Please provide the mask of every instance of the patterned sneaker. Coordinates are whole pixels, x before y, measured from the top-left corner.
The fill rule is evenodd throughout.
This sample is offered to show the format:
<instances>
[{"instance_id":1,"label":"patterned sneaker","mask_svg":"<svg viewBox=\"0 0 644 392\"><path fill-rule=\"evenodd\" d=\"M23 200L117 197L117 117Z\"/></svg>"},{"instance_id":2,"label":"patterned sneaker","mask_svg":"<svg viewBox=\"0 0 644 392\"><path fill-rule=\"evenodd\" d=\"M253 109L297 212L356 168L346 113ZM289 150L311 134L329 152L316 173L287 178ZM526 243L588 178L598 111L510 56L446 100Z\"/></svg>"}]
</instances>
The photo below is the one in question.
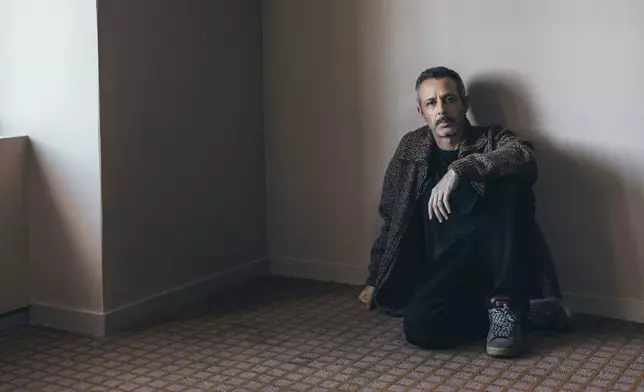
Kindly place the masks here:
<instances>
[{"instance_id":1,"label":"patterned sneaker","mask_svg":"<svg viewBox=\"0 0 644 392\"><path fill-rule=\"evenodd\" d=\"M561 332L570 331L572 328L572 312L559 298L553 297L548 298L530 300L530 310L528 318L529 327L533 329L542 330L552 330Z\"/></svg>"},{"instance_id":2,"label":"patterned sneaker","mask_svg":"<svg viewBox=\"0 0 644 392\"><path fill-rule=\"evenodd\" d=\"M519 354L521 350L523 341L523 336L520 313L512 310L509 305L509 300L501 298L495 298L491 300L491 306L488 310L489 320L489 329L487 338L486 351L488 355L495 357L513 357Z\"/></svg>"}]
</instances>

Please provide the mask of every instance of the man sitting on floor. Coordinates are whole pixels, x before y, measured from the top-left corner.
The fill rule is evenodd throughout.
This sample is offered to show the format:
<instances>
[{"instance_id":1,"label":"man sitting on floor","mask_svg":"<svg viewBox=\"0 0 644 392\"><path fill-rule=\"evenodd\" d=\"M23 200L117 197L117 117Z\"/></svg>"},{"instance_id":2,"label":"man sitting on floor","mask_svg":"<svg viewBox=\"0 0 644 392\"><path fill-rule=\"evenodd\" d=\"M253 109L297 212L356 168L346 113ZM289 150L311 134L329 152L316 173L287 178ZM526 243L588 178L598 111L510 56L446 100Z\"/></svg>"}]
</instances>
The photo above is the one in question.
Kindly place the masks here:
<instances>
[{"instance_id":1,"label":"man sitting on floor","mask_svg":"<svg viewBox=\"0 0 644 392\"><path fill-rule=\"evenodd\" d=\"M557 277L544 237L535 219L535 201L532 188L537 178L537 167L530 144L500 126L472 126L466 118L469 102L462 79L456 72L442 66L423 71L416 81L417 109L426 126L404 135L386 171L379 210L384 222L381 233L374 243L367 285L358 298L369 308L375 306L387 313L403 317L404 331L408 342L424 348L447 348L487 336L486 352L493 356L514 356L520 352L524 326L567 328L571 319L561 303Z\"/></svg>"}]
</instances>

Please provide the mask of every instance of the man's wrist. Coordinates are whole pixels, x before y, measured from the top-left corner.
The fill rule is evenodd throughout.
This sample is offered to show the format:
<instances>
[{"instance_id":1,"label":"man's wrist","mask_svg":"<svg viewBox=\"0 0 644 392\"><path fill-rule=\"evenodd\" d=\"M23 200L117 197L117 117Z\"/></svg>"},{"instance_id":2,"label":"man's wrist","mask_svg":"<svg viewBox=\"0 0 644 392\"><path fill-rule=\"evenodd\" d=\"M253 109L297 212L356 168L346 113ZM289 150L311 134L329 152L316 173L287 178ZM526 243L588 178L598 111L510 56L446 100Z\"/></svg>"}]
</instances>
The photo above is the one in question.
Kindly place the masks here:
<instances>
[{"instance_id":1,"label":"man's wrist","mask_svg":"<svg viewBox=\"0 0 644 392\"><path fill-rule=\"evenodd\" d=\"M470 178L470 174L474 169L472 163L467 159L458 159L452 163L449 167L449 171L453 172L458 180L462 180L465 178Z\"/></svg>"},{"instance_id":2,"label":"man's wrist","mask_svg":"<svg viewBox=\"0 0 644 392\"><path fill-rule=\"evenodd\" d=\"M449 168L448 173L451 177L457 181L460 180L460 176L459 175L454 169L455 168Z\"/></svg>"}]
</instances>

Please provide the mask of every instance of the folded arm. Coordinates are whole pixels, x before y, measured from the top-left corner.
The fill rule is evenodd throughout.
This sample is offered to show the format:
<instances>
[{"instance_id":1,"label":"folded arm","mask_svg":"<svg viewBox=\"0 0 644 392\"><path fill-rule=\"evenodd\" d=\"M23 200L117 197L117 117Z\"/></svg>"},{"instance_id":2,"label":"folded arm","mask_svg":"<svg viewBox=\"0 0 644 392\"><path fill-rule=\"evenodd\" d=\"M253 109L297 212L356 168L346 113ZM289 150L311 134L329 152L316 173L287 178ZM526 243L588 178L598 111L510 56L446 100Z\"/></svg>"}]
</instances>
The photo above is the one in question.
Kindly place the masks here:
<instances>
[{"instance_id":1,"label":"folded arm","mask_svg":"<svg viewBox=\"0 0 644 392\"><path fill-rule=\"evenodd\" d=\"M471 181L485 182L496 178L511 175L518 176L532 182L536 181L537 175L537 166L532 145L528 142L515 135L510 131L506 129L502 129L495 133L493 137L495 146L493 150L488 152L471 154L460 159L452 163L450 167L458 176L460 180Z\"/></svg>"}]
</instances>

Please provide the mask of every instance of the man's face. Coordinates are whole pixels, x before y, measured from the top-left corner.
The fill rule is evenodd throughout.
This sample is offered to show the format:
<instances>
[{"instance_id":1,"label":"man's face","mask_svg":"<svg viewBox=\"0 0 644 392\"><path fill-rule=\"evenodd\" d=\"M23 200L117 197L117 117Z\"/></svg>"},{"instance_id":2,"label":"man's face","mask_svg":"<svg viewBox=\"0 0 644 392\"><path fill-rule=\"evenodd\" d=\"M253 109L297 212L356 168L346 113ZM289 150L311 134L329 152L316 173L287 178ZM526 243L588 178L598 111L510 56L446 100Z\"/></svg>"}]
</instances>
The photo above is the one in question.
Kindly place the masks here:
<instances>
[{"instance_id":1,"label":"man's face","mask_svg":"<svg viewBox=\"0 0 644 392\"><path fill-rule=\"evenodd\" d=\"M464 128L464 124L469 106L469 101L467 97L463 99L459 96L457 82L450 78L442 78L440 79L427 79L420 85L418 93L420 100L418 111L427 125L433 132L435 137L440 138L453 138L459 136Z\"/></svg>"}]
</instances>

